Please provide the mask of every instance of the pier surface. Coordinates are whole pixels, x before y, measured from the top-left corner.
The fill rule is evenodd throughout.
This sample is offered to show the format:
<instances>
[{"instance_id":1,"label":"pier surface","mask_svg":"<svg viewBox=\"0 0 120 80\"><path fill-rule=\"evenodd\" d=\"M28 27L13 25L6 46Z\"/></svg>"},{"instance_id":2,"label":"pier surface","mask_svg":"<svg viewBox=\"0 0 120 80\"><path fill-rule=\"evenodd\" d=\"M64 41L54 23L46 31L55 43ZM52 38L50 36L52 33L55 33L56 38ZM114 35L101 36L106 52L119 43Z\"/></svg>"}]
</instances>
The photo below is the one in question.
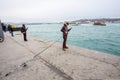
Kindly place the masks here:
<instances>
[{"instance_id":1,"label":"pier surface","mask_svg":"<svg viewBox=\"0 0 120 80\"><path fill-rule=\"evenodd\" d=\"M15 37L11 37L9 33L7 31L5 34L4 32L5 39L3 43L0 43L0 80L120 80L120 57L118 56L108 54L92 50L90 50L74 46L70 46L69 44L69 49L68 49L65 51L62 50L62 43L56 42L50 40L46 40L32 37L28 36L28 41L26 42L23 41L23 36L19 33L15 33Z\"/></svg>"}]
</instances>

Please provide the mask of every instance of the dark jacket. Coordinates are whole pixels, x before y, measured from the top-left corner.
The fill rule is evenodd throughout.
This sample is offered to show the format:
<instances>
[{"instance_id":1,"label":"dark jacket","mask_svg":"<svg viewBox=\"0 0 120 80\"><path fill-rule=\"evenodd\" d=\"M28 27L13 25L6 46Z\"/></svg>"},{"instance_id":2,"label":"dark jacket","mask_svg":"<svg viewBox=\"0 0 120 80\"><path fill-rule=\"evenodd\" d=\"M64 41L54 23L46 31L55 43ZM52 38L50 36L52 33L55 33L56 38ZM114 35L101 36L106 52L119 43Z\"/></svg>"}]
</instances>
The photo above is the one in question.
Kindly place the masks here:
<instances>
[{"instance_id":1,"label":"dark jacket","mask_svg":"<svg viewBox=\"0 0 120 80\"><path fill-rule=\"evenodd\" d=\"M28 30L24 27L21 28L21 33L26 32Z\"/></svg>"},{"instance_id":2,"label":"dark jacket","mask_svg":"<svg viewBox=\"0 0 120 80\"><path fill-rule=\"evenodd\" d=\"M13 31L13 29L11 25L10 30L12 33Z\"/></svg>"},{"instance_id":3,"label":"dark jacket","mask_svg":"<svg viewBox=\"0 0 120 80\"><path fill-rule=\"evenodd\" d=\"M68 27L64 25L61 30L62 33L63 31L63 35L68 35L68 33L71 29L72 28L68 29Z\"/></svg>"}]
</instances>

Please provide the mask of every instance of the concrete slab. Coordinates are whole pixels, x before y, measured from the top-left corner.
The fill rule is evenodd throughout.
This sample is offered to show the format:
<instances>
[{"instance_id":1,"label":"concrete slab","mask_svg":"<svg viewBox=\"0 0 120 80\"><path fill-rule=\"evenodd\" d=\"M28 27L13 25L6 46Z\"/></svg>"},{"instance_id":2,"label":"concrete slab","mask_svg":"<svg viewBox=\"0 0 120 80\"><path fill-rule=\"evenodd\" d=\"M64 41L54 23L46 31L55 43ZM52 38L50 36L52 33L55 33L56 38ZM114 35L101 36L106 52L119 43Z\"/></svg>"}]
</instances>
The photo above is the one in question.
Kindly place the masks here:
<instances>
[{"instance_id":1,"label":"concrete slab","mask_svg":"<svg viewBox=\"0 0 120 80\"><path fill-rule=\"evenodd\" d=\"M70 48L65 51L62 50L62 44L60 43L48 40L36 38L28 36L28 41L26 42L23 41L23 35L22 37L21 33L14 33L16 34L15 37L11 37L8 33L5 33L5 42L0 44L0 64L3 66L0 66L0 75L1 79L6 80L17 80L18 78L21 80L66 80L120 80L120 57L118 56L108 54L82 48L81 48L74 46L70 46L68 47ZM27 67L21 67L22 62L27 64ZM4 76L4 74L10 72L11 72L9 76Z\"/></svg>"}]
</instances>

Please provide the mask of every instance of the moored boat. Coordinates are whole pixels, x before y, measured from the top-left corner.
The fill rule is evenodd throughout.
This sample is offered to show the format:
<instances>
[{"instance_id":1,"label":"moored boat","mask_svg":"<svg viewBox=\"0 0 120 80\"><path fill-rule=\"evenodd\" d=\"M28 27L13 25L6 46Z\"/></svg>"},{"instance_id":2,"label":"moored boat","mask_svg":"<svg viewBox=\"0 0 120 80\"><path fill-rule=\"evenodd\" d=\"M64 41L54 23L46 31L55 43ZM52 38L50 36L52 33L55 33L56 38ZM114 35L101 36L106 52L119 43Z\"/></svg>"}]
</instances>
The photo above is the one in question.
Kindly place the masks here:
<instances>
[{"instance_id":1,"label":"moored boat","mask_svg":"<svg viewBox=\"0 0 120 80\"><path fill-rule=\"evenodd\" d=\"M94 25L106 26L105 22L94 22L93 26Z\"/></svg>"}]
</instances>

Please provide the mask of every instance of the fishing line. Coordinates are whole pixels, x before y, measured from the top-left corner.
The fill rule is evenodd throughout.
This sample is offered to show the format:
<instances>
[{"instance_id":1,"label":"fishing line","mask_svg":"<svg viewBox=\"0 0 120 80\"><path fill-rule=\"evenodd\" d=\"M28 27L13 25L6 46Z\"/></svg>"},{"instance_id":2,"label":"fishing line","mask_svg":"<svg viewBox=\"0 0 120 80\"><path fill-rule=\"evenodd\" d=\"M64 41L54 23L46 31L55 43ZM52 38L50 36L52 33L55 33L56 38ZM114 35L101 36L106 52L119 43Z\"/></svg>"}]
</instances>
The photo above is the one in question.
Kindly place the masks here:
<instances>
[{"instance_id":1,"label":"fishing line","mask_svg":"<svg viewBox=\"0 0 120 80\"><path fill-rule=\"evenodd\" d=\"M34 59L36 57L51 47L57 42L61 39L61 35L60 38L59 38L47 47L43 50L34 56Z\"/></svg>"}]
</instances>

